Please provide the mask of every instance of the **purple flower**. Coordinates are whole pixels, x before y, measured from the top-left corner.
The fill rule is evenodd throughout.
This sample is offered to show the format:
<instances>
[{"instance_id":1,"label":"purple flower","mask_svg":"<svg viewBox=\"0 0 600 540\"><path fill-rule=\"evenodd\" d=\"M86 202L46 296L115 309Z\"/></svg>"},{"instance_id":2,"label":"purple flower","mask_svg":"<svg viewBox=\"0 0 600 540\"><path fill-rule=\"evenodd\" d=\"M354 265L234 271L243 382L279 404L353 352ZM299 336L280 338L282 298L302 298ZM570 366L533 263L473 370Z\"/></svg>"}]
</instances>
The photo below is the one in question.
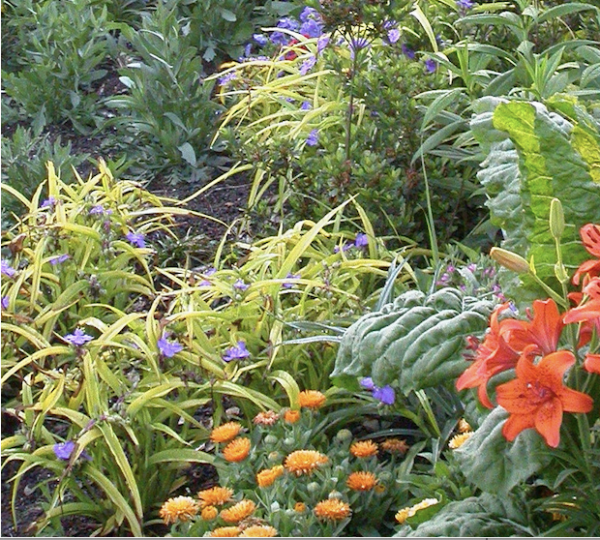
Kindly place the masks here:
<instances>
[{"instance_id":1,"label":"purple flower","mask_svg":"<svg viewBox=\"0 0 600 540\"><path fill-rule=\"evenodd\" d=\"M278 31L274 31L271 35L270 38L271 42L276 45L285 46L290 41L290 37L286 34L282 32Z\"/></svg>"},{"instance_id":2,"label":"purple flower","mask_svg":"<svg viewBox=\"0 0 600 540\"><path fill-rule=\"evenodd\" d=\"M92 207L89 212L90 215L108 215L112 214L112 210L111 209L105 210L103 206L99 204Z\"/></svg>"},{"instance_id":3,"label":"purple flower","mask_svg":"<svg viewBox=\"0 0 600 540\"><path fill-rule=\"evenodd\" d=\"M136 233L130 232L125 235L125 236L128 241L133 245L139 248L144 248L146 247L145 240L145 235L141 233Z\"/></svg>"},{"instance_id":4,"label":"purple flower","mask_svg":"<svg viewBox=\"0 0 600 540\"><path fill-rule=\"evenodd\" d=\"M60 254L62 255L55 256L49 259L50 264L54 266L67 260L71 258L72 257L68 254Z\"/></svg>"},{"instance_id":5,"label":"purple flower","mask_svg":"<svg viewBox=\"0 0 600 540\"><path fill-rule=\"evenodd\" d=\"M300 25L299 24L296 20L290 17L284 17L286 18L282 18L278 23L276 27L286 29L292 31L296 31L298 30Z\"/></svg>"},{"instance_id":6,"label":"purple flower","mask_svg":"<svg viewBox=\"0 0 600 540\"><path fill-rule=\"evenodd\" d=\"M394 29L390 29L387 33L387 38L389 42L389 43L394 44L399 41L401 34L399 29L397 28L392 28Z\"/></svg>"},{"instance_id":7,"label":"purple flower","mask_svg":"<svg viewBox=\"0 0 600 540\"><path fill-rule=\"evenodd\" d=\"M5 296L1 297L1 309L3 310L7 310L9 307L9 298L8 296Z\"/></svg>"},{"instance_id":8,"label":"purple flower","mask_svg":"<svg viewBox=\"0 0 600 540\"><path fill-rule=\"evenodd\" d=\"M54 207L56 203L56 199L54 197L50 196L48 199L43 200L40 206L42 208L50 208Z\"/></svg>"},{"instance_id":9,"label":"purple flower","mask_svg":"<svg viewBox=\"0 0 600 540\"><path fill-rule=\"evenodd\" d=\"M244 341L240 340L236 346L228 348L223 355L222 358L227 363L233 360L237 360L241 359L248 358L251 354L247 349Z\"/></svg>"},{"instance_id":10,"label":"purple flower","mask_svg":"<svg viewBox=\"0 0 600 540\"><path fill-rule=\"evenodd\" d=\"M306 37L311 38L315 38L321 36L323 33L323 24L313 19L309 19L301 25L300 29L300 33Z\"/></svg>"},{"instance_id":11,"label":"purple flower","mask_svg":"<svg viewBox=\"0 0 600 540\"><path fill-rule=\"evenodd\" d=\"M256 43L261 47L266 45L268 41L268 38L263 34L253 34L253 38Z\"/></svg>"},{"instance_id":12,"label":"purple flower","mask_svg":"<svg viewBox=\"0 0 600 540\"><path fill-rule=\"evenodd\" d=\"M299 17L300 21L305 22L312 20L321 21L322 19L321 15L316 9L309 7L305 7L301 13Z\"/></svg>"},{"instance_id":13,"label":"purple flower","mask_svg":"<svg viewBox=\"0 0 600 540\"><path fill-rule=\"evenodd\" d=\"M9 265L8 262L2 259L0 262L1 268L0 267L1 274L2 274L8 277L12 277L16 275L16 270Z\"/></svg>"},{"instance_id":14,"label":"purple flower","mask_svg":"<svg viewBox=\"0 0 600 540\"><path fill-rule=\"evenodd\" d=\"M231 71L218 79L218 84L222 86L226 85L233 80L237 78L237 74L235 71Z\"/></svg>"},{"instance_id":15,"label":"purple flower","mask_svg":"<svg viewBox=\"0 0 600 540\"><path fill-rule=\"evenodd\" d=\"M316 62L316 58L315 56L311 56L305 60L302 64L299 69L299 73L304 76L305 75L315 66Z\"/></svg>"},{"instance_id":16,"label":"purple flower","mask_svg":"<svg viewBox=\"0 0 600 540\"><path fill-rule=\"evenodd\" d=\"M56 443L53 447L53 451L57 458L61 460L68 461L72 454L75 449L75 442L70 440L63 443ZM83 450L80 455L83 458L89 461L93 459Z\"/></svg>"},{"instance_id":17,"label":"purple flower","mask_svg":"<svg viewBox=\"0 0 600 540\"><path fill-rule=\"evenodd\" d=\"M78 327L73 333L66 335L63 339L73 345L80 347L86 343L93 340L93 337L86 334Z\"/></svg>"},{"instance_id":18,"label":"purple flower","mask_svg":"<svg viewBox=\"0 0 600 540\"><path fill-rule=\"evenodd\" d=\"M427 73L432 74L437 70L437 62L433 59L428 59L424 62Z\"/></svg>"},{"instance_id":19,"label":"purple flower","mask_svg":"<svg viewBox=\"0 0 600 540\"><path fill-rule=\"evenodd\" d=\"M340 251L340 247L341 246L336 245L334 248L334 253L338 253L341 251L343 252L347 251L353 247L354 247L354 243L350 242L345 242L342 246Z\"/></svg>"},{"instance_id":20,"label":"purple flower","mask_svg":"<svg viewBox=\"0 0 600 540\"><path fill-rule=\"evenodd\" d=\"M378 400L387 405L392 405L395 400L395 391L391 386L387 385L381 388L376 387L373 391L373 397Z\"/></svg>"},{"instance_id":21,"label":"purple flower","mask_svg":"<svg viewBox=\"0 0 600 540\"><path fill-rule=\"evenodd\" d=\"M456 6L461 9L466 10L472 9L475 5L475 3L471 0L456 0Z\"/></svg>"},{"instance_id":22,"label":"purple flower","mask_svg":"<svg viewBox=\"0 0 600 540\"><path fill-rule=\"evenodd\" d=\"M58 443L53 446L53 450L57 458L65 461L69 460L71 455L75 448L75 443L69 440L63 443Z\"/></svg>"},{"instance_id":23,"label":"purple flower","mask_svg":"<svg viewBox=\"0 0 600 540\"><path fill-rule=\"evenodd\" d=\"M415 51L408 46L409 45L402 43L401 48L402 52L408 59L413 60L415 59L416 55Z\"/></svg>"},{"instance_id":24,"label":"purple flower","mask_svg":"<svg viewBox=\"0 0 600 540\"><path fill-rule=\"evenodd\" d=\"M355 247L360 248L368 246L368 238L366 234L364 233L358 233L355 238L354 245Z\"/></svg>"},{"instance_id":25,"label":"purple flower","mask_svg":"<svg viewBox=\"0 0 600 540\"><path fill-rule=\"evenodd\" d=\"M359 382L360 386L365 389L371 391L373 391L376 387L374 384L373 379L370 377L363 377Z\"/></svg>"},{"instance_id":26,"label":"purple flower","mask_svg":"<svg viewBox=\"0 0 600 540\"><path fill-rule=\"evenodd\" d=\"M312 106L308 101L304 101L301 106L300 109L306 111L306 110L310 110L312 107Z\"/></svg>"},{"instance_id":27,"label":"purple flower","mask_svg":"<svg viewBox=\"0 0 600 540\"><path fill-rule=\"evenodd\" d=\"M301 278L301 274L294 274L290 272L286 275L286 279L292 279L296 280ZM294 285L294 283L286 282L283 283L283 288L292 288Z\"/></svg>"},{"instance_id":28,"label":"purple flower","mask_svg":"<svg viewBox=\"0 0 600 540\"><path fill-rule=\"evenodd\" d=\"M467 269L473 273L476 271L477 267L476 263L471 263L467 265Z\"/></svg>"},{"instance_id":29,"label":"purple flower","mask_svg":"<svg viewBox=\"0 0 600 540\"><path fill-rule=\"evenodd\" d=\"M363 38L352 38L349 45L350 46L351 58L354 59L356 51L369 47L369 42L367 38L361 37Z\"/></svg>"},{"instance_id":30,"label":"purple flower","mask_svg":"<svg viewBox=\"0 0 600 540\"><path fill-rule=\"evenodd\" d=\"M240 278L234 282L233 287L238 290L243 291L247 290L249 288L249 284L247 284Z\"/></svg>"},{"instance_id":31,"label":"purple flower","mask_svg":"<svg viewBox=\"0 0 600 540\"><path fill-rule=\"evenodd\" d=\"M203 272L202 274L206 277L208 277L216 273L216 269L212 267ZM198 284L200 286L211 286L212 284L209 280L205 279Z\"/></svg>"},{"instance_id":32,"label":"purple flower","mask_svg":"<svg viewBox=\"0 0 600 540\"><path fill-rule=\"evenodd\" d=\"M329 35L325 34L323 34L318 38L317 43L317 54L320 54L325 48L329 42Z\"/></svg>"},{"instance_id":33,"label":"purple flower","mask_svg":"<svg viewBox=\"0 0 600 540\"><path fill-rule=\"evenodd\" d=\"M168 358L172 357L183 350L183 346L176 341L167 341L167 335L163 335L157 342L158 347L161 355Z\"/></svg>"},{"instance_id":34,"label":"purple flower","mask_svg":"<svg viewBox=\"0 0 600 540\"><path fill-rule=\"evenodd\" d=\"M311 130L311 131L306 139L306 144L309 146L316 146L318 143L319 136L318 134L318 130L316 129Z\"/></svg>"}]
</instances>

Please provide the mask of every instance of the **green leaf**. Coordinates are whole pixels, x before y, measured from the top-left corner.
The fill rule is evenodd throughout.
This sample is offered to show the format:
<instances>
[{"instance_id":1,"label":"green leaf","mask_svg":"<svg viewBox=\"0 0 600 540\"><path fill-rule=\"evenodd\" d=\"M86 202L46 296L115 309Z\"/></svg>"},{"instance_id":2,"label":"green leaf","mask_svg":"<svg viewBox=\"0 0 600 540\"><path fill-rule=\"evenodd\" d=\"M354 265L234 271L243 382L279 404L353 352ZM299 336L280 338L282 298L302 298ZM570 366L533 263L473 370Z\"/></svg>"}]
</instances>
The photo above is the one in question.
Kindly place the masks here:
<instances>
[{"instance_id":1,"label":"green leaf","mask_svg":"<svg viewBox=\"0 0 600 540\"><path fill-rule=\"evenodd\" d=\"M182 157L187 163L193 167L196 167L197 163L197 160L195 152L192 146L189 142L187 142L177 147L181 153Z\"/></svg>"},{"instance_id":2,"label":"green leaf","mask_svg":"<svg viewBox=\"0 0 600 540\"><path fill-rule=\"evenodd\" d=\"M220 14L223 19L230 22L235 22L237 19L235 13L227 9L223 8L220 9Z\"/></svg>"},{"instance_id":3,"label":"green leaf","mask_svg":"<svg viewBox=\"0 0 600 540\"><path fill-rule=\"evenodd\" d=\"M343 337L332 376L343 382L348 377L372 376L376 385L396 384L406 395L412 390L439 385L458 377L465 368L465 362L461 355L467 335L481 332L486 328L489 316L494 306L493 302L466 296L457 289L445 288L429 296L417 291L410 291L399 296L394 303L383 307L381 311L363 316L351 326Z\"/></svg>"},{"instance_id":4,"label":"green leaf","mask_svg":"<svg viewBox=\"0 0 600 540\"><path fill-rule=\"evenodd\" d=\"M501 498L484 492L478 497L470 497L466 499L449 503L428 520L413 529L408 525L404 525L393 537L446 537L520 536L528 526L527 517L521 506L505 496ZM423 511L419 511L416 515L417 516Z\"/></svg>"},{"instance_id":5,"label":"green leaf","mask_svg":"<svg viewBox=\"0 0 600 540\"><path fill-rule=\"evenodd\" d=\"M526 430L519 435L514 442L508 442L502 434L503 420L507 419L507 412L498 406L486 418L481 425L469 439L458 449L453 452L464 475L483 491L502 495L506 495L513 487L527 479L545 466L547 462L543 452L546 446L541 437L534 430Z\"/></svg>"}]
</instances>

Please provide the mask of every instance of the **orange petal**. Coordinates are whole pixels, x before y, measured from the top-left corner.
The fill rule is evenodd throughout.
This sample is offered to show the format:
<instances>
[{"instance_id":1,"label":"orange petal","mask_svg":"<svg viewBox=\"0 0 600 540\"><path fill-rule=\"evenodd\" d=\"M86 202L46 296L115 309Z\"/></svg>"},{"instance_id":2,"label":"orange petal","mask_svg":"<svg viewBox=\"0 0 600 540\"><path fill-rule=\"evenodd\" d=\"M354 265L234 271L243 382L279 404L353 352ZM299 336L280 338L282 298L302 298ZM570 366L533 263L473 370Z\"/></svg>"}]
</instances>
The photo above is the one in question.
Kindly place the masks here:
<instances>
[{"instance_id":1,"label":"orange petal","mask_svg":"<svg viewBox=\"0 0 600 540\"><path fill-rule=\"evenodd\" d=\"M535 415L535 428L542 436L549 446L555 448L559 445L560 439L560 428L562 421L562 414L563 410L561 402L558 398L554 398L545 402L540 406Z\"/></svg>"},{"instance_id":2,"label":"orange petal","mask_svg":"<svg viewBox=\"0 0 600 540\"><path fill-rule=\"evenodd\" d=\"M516 379L500 385L496 389L496 399L499 405L500 405L509 412L522 415L534 414L540 404L534 400L527 387L526 381Z\"/></svg>"},{"instance_id":3,"label":"orange petal","mask_svg":"<svg viewBox=\"0 0 600 540\"><path fill-rule=\"evenodd\" d=\"M593 406L593 399L587 394L565 387L564 387L557 393L557 397L560 399L564 412L575 412L586 413L592 410Z\"/></svg>"},{"instance_id":4,"label":"orange petal","mask_svg":"<svg viewBox=\"0 0 600 540\"><path fill-rule=\"evenodd\" d=\"M568 311L564 317L564 322L568 324L569 323L583 321L600 318L600 299L596 299L588 302L583 305Z\"/></svg>"},{"instance_id":5,"label":"orange petal","mask_svg":"<svg viewBox=\"0 0 600 540\"><path fill-rule=\"evenodd\" d=\"M549 387L556 393L557 390L563 387L562 381L565 373L575 362L575 356L570 351L562 350L551 354L544 356L536 367L538 374L537 376L544 385Z\"/></svg>"},{"instance_id":6,"label":"orange petal","mask_svg":"<svg viewBox=\"0 0 600 540\"><path fill-rule=\"evenodd\" d=\"M600 258L600 225L591 223L583 226L580 230L580 235L584 246L589 253L599 258Z\"/></svg>"},{"instance_id":7,"label":"orange petal","mask_svg":"<svg viewBox=\"0 0 600 540\"><path fill-rule=\"evenodd\" d=\"M503 426L502 433L508 441L513 441L520 432L526 429L534 427L534 419L533 415L525 414L512 414L506 421Z\"/></svg>"},{"instance_id":8,"label":"orange petal","mask_svg":"<svg viewBox=\"0 0 600 540\"><path fill-rule=\"evenodd\" d=\"M600 354L587 354L584 363L584 368L591 373L595 373L600 374Z\"/></svg>"}]
</instances>

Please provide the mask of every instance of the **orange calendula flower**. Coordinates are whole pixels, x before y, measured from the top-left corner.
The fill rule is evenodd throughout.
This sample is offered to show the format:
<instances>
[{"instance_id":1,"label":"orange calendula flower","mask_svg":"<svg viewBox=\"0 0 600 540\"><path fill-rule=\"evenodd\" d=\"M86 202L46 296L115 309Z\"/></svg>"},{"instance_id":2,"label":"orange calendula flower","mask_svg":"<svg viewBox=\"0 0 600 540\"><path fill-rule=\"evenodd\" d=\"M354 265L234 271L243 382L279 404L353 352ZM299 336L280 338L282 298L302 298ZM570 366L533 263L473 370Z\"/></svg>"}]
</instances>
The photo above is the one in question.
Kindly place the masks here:
<instances>
[{"instance_id":1,"label":"orange calendula flower","mask_svg":"<svg viewBox=\"0 0 600 540\"><path fill-rule=\"evenodd\" d=\"M226 527L222 527L215 529L208 534L209 537L238 537L241 531L240 527L234 526L228 526Z\"/></svg>"},{"instance_id":2,"label":"orange calendula flower","mask_svg":"<svg viewBox=\"0 0 600 540\"><path fill-rule=\"evenodd\" d=\"M298 513L302 513L306 511L306 505L302 502L296 502L294 506L294 511Z\"/></svg>"},{"instance_id":3,"label":"orange calendula flower","mask_svg":"<svg viewBox=\"0 0 600 540\"><path fill-rule=\"evenodd\" d=\"M241 537L273 537L277 536L278 532L274 527L267 525L253 525L244 529L240 536Z\"/></svg>"},{"instance_id":4,"label":"orange calendula flower","mask_svg":"<svg viewBox=\"0 0 600 540\"><path fill-rule=\"evenodd\" d=\"M515 380L498 386L496 390L498 403L511 414L503 426L503 434L507 440L513 441L520 432L526 429L535 428L550 447L556 448L560 441L560 430L563 412L589 412L593 406L593 399L586 394L571 389L562 384L565 371L575 363L575 356L569 351L559 351L543 357L538 364L534 364L527 353L523 354L517 363Z\"/></svg>"},{"instance_id":5,"label":"orange calendula flower","mask_svg":"<svg viewBox=\"0 0 600 540\"><path fill-rule=\"evenodd\" d=\"M466 420L461 418L458 423L458 424L457 428L459 433L464 433L472 431L472 429L470 425Z\"/></svg>"},{"instance_id":6,"label":"orange calendula flower","mask_svg":"<svg viewBox=\"0 0 600 540\"><path fill-rule=\"evenodd\" d=\"M439 503L439 500L434 498L428 498L410 507L403 508L396 513L395 518L398 522L398 523L402 524L409 518L415 515L418 511L428 507Z\"/></svg>"},{"instance_id":7,"label":"orange calendula flower","mask_svg":"<svg viewBox=\"0 0 600 540\"><path fill-rule=\"evenodd\" d=\"M270 411L260 412L254 417L253 422L257 425L270 426L274 425L279 418L279 416L276 412L269 410Z\"/></svg>"},{"instance_id":8,"label":"orange calendula flower","mask_svg":"<svg viewBox=\"0 0 600 540\"><path fill-rule=\"evenodd\" d=\"M218 509L214 506L210 505L204 507L201 512L201 518L207 521L210 521L216 519L218 515Z\"/></svg>"},{"instance_id":9,"label":"orange calendula flower","mask_svg":"<svg viewBox=\"0 0 600 540\"><path fill-rule=\"evenodd\" d=\"M245 499L228 508L221 511L220 515L223 520L229 523L237 523L245 519L251 515L256 508L256 505L252 500Z\"/></svg>"},{"instance_id":10,"label":"orange calendula flower","mask_svg":"<svg viewBox=\"0 0 600 540\"><path fill-rule=\"evenodd\" d=\"M228 422L212 430L210 437L211 441L218 443L227 442L235 438L239 433L242 427L238 422Z\"/></svg>"},{"instance_id":11,"label":"orange calendula flower","mask_svg":"<svg viewBox=\"0 0 600 540\"><path fill-rule=\"evenodd\" d=\"M293 452L286 457L284 465L286 469L291 473L300 476L303 474L311 474L318 466L325 464L329 461L327 456L317 451L311 450L299 450Z\"/></svg>"},{"instance_id":12,"label":"orange calendula flower","mask_svg":"<svg viewBox=\"0 0 600 540\"><path fill-rule=\"evenodd\" d=\"M405 440L396 438L387 439L381 443L381 448L385 451L395 454L403 454L408 451L409 447Z\"/></svg>"},{"instance_id":13,"label":"orange calendula flower","mask_svg":"<svg viewBox=\"0 0 600 540\"><path fill-rule=\"evenodd\" d=\"M230 501L233 494L233 490L225 487L216 486L209 489L203 490L198 493L198 497L200 500L201 507L212 506L220 506Z\"/></svg>"},{"instance_id":14,"label":"orange calendula flower","mask_svg":"<svg viewBox=\"0 0 600 540\"><path fill-rule=\"evenodd\" d=\"M285 422L292 424L295 423L300 420L301 416L301 414L299 410L298 410L289 409L284 412L284 416L283 417Z\"/></svg>"},{"instance_id":15,"label":"orange calendula flower","mask_svg":"<svg viewBox=\"0 0 600 540\"><path fill-rule=\"evenodd\" d=\"M456 389L461 390L468 388L478 388L478 397L482 404L489 408L494 408L487 394L487 383L495 375L501 372L515 367L521 354L527 349L531 355L544 355L556 351L557 346L564 324L556 304L552 298L544 301L535 300L533 304L534 315L532 321L525 321L509 318L498 321L500 313L510 307L508 303L501 305L492 313L490 320L489 331L475 353L474 361L456 381Z\"/></svg>"},{"instance_id":16,"label":"orange calendula flower","mask_svg":"<svg viewBox=\"0 0 600 540\"><path fill-rule=\"evenodd\" d=\"M312 409L318 409L325 403L326 399L325 395L319 391L313 390L307 390L300 392L299 397L300 407Z\"/></svg>"},{"instance_id":17,"label":"orange calendula flower","mask_svg":"<svg viewBox=\"0 0 600 540\"><path fill-rule=\"evenodd\" d=\"M473 432L465 432L457 435L453 437L450 440L448 444L449 448L453 449L457 449L461 447L473 434Z\"/></svg>"},{"instance_id":18,"label":"orange calendula flower","mask_svg":"<svg viewBox=\"0 0 600 540\"><path fill-rule=\"evenodd\" d=\"M257 483L259 487L268 487L272 485L278 477L280 477L284 472L284 468L282 465L278 465L272 468L263 470L257 473L256 477Z\"/></svg>"},{"instance_id":19,"label":"orange calendula flower","mask_svg":"<svg viewBox=\"0 0 600 540\"><path fill-rule=\"evenodd\" d=\"M243 437L238 437L227 444L227 446L223 450L223 455L226 460L230 462L239 462L244 460L248 455L250 451L251 445L250 439Z\"/></svg>"},{"instance_id":20,"label":"orange calendula flower","mask_svg":"<svg viewBox=\"0 0 600 540\"><path fill-rule=\"evenodd\" d=\"M314 509L314 512L317 518L332 521L340 521L350 516L351 514L351 508L348 504L338 499L327 499L317 503Z\"/></svg>"},{"instance_id":21,"label":"orange calendula flower","mask_svg":"<svg viewBox=\"0 0 600 540\"><path fill-rule=\"evenodd\" d=\"M360 458L364 458L372 456L377 455L378 451L378 447L376 443L371 440L367 440L363 441L358 441L353 443L350 447L350 453L354 456Z\"/></svg>"},{"instance_id":22,"label":"orange calendula flower","mask_svg":"<svg viewBox=\"0 0 600 540\"><path fill-rule=\"evenodd\" d=\"M199 507L198 503L193 498L185 496L179 496L177 497L168 499L162 506L159 512L159 515L167 525L172 523L188 521L197 514Z\"/></svg>"},{"instance_id":23,"label":"orange calendula flower","mask_svg":"<svg viewBox=\"0 0 600 540\"><path fill-rule=\"evenodd\" d=\"M350 474L347 480L347 485L351 490L358 491L368 491L372 489L377 485L378 481L377 477L373 473L361 471L362 472L354 472Z\"/></svg>"}]
</instances>

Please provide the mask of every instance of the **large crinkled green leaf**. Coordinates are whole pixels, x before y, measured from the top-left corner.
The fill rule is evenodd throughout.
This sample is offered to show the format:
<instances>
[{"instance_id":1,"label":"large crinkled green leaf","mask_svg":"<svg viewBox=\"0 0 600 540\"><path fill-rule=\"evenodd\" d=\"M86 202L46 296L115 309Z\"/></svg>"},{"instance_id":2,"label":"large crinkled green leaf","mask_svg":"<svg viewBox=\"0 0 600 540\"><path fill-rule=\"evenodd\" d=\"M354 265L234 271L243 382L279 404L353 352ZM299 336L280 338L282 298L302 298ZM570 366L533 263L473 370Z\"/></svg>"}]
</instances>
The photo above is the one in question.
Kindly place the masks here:
<instances>
[{"instance_id":1,"label":"large crinkled green leaf","mask_svg":"<svg viewBox=\"0 0 600 540\"><path fill-rule=\"evenodd\" d=\"M551 284L554 279L554 267L557 259L554 241L549 228L550 202L555 197L561 200L565 216L565 229L561 242L564 262L571 274L588 255L580 244L579 230L585 223L600 222L600 125L580 107L569 101L555 99L553 103L554 113L541 103L503 100L496 98L484 98L476 103L476 114L471 123L472 130L487 156L478 175L489 196L487 204L490 210L492 222L502 229L505 237L502 247L534 261L539 278ZM517 280L503 281L504 293L522 299L535 290L531 280L526 277L522 283Z\"/></svg>"},{"instance_id":2,"label":"large crinkled green leaf","mask_svg":"<svg viewBox=\"0 0 600 540\"><path fill-rule=\"evenodd\" d=\"M341 342L332 376L340 384L356 381L357 377L371 376L377 385L393 384L406 394L413 390L434 386L454 380L467 366L461 355L467 335L481 332L486 328L489 316L494 306L493 302L466 296L459 289L445 288L428 296L421 292L411 291L399 296L394 303L384 306L381 311L363 316L348 329Z\"/></svg>"},{"instance_id":3,"label":"large crinkled green leaf","mask_svg":"<svg viewBox=\"0 0 600 540\"><path fill-rule=\"evenodd\" d=\"M403 526L393 537L485 537L492 536L501 537L522 535L523 530L528 526L526 513L514 501L505 497L501 498L488 493L484 493L479 496L449 503L445 506L429 520L422 523L413 529L408 524Z\"/></svg>"},{"instance_id":4,"label":"large crinkled green leaf","mask_svg":"<svg viewBox=\"0 0 600 540\"><path fill-rule=\"evenodd\" d=\"M516 485L527 479L541 469L547 462L546 446L541 437L534 430L526 430L519 434L514 442L508 442L502 434L502 427L508 413L498 406L487 417L471 437L458 449L454 453L464 475L479 488L487 492L505 495Z\"/></svg>"}]
</instances>

